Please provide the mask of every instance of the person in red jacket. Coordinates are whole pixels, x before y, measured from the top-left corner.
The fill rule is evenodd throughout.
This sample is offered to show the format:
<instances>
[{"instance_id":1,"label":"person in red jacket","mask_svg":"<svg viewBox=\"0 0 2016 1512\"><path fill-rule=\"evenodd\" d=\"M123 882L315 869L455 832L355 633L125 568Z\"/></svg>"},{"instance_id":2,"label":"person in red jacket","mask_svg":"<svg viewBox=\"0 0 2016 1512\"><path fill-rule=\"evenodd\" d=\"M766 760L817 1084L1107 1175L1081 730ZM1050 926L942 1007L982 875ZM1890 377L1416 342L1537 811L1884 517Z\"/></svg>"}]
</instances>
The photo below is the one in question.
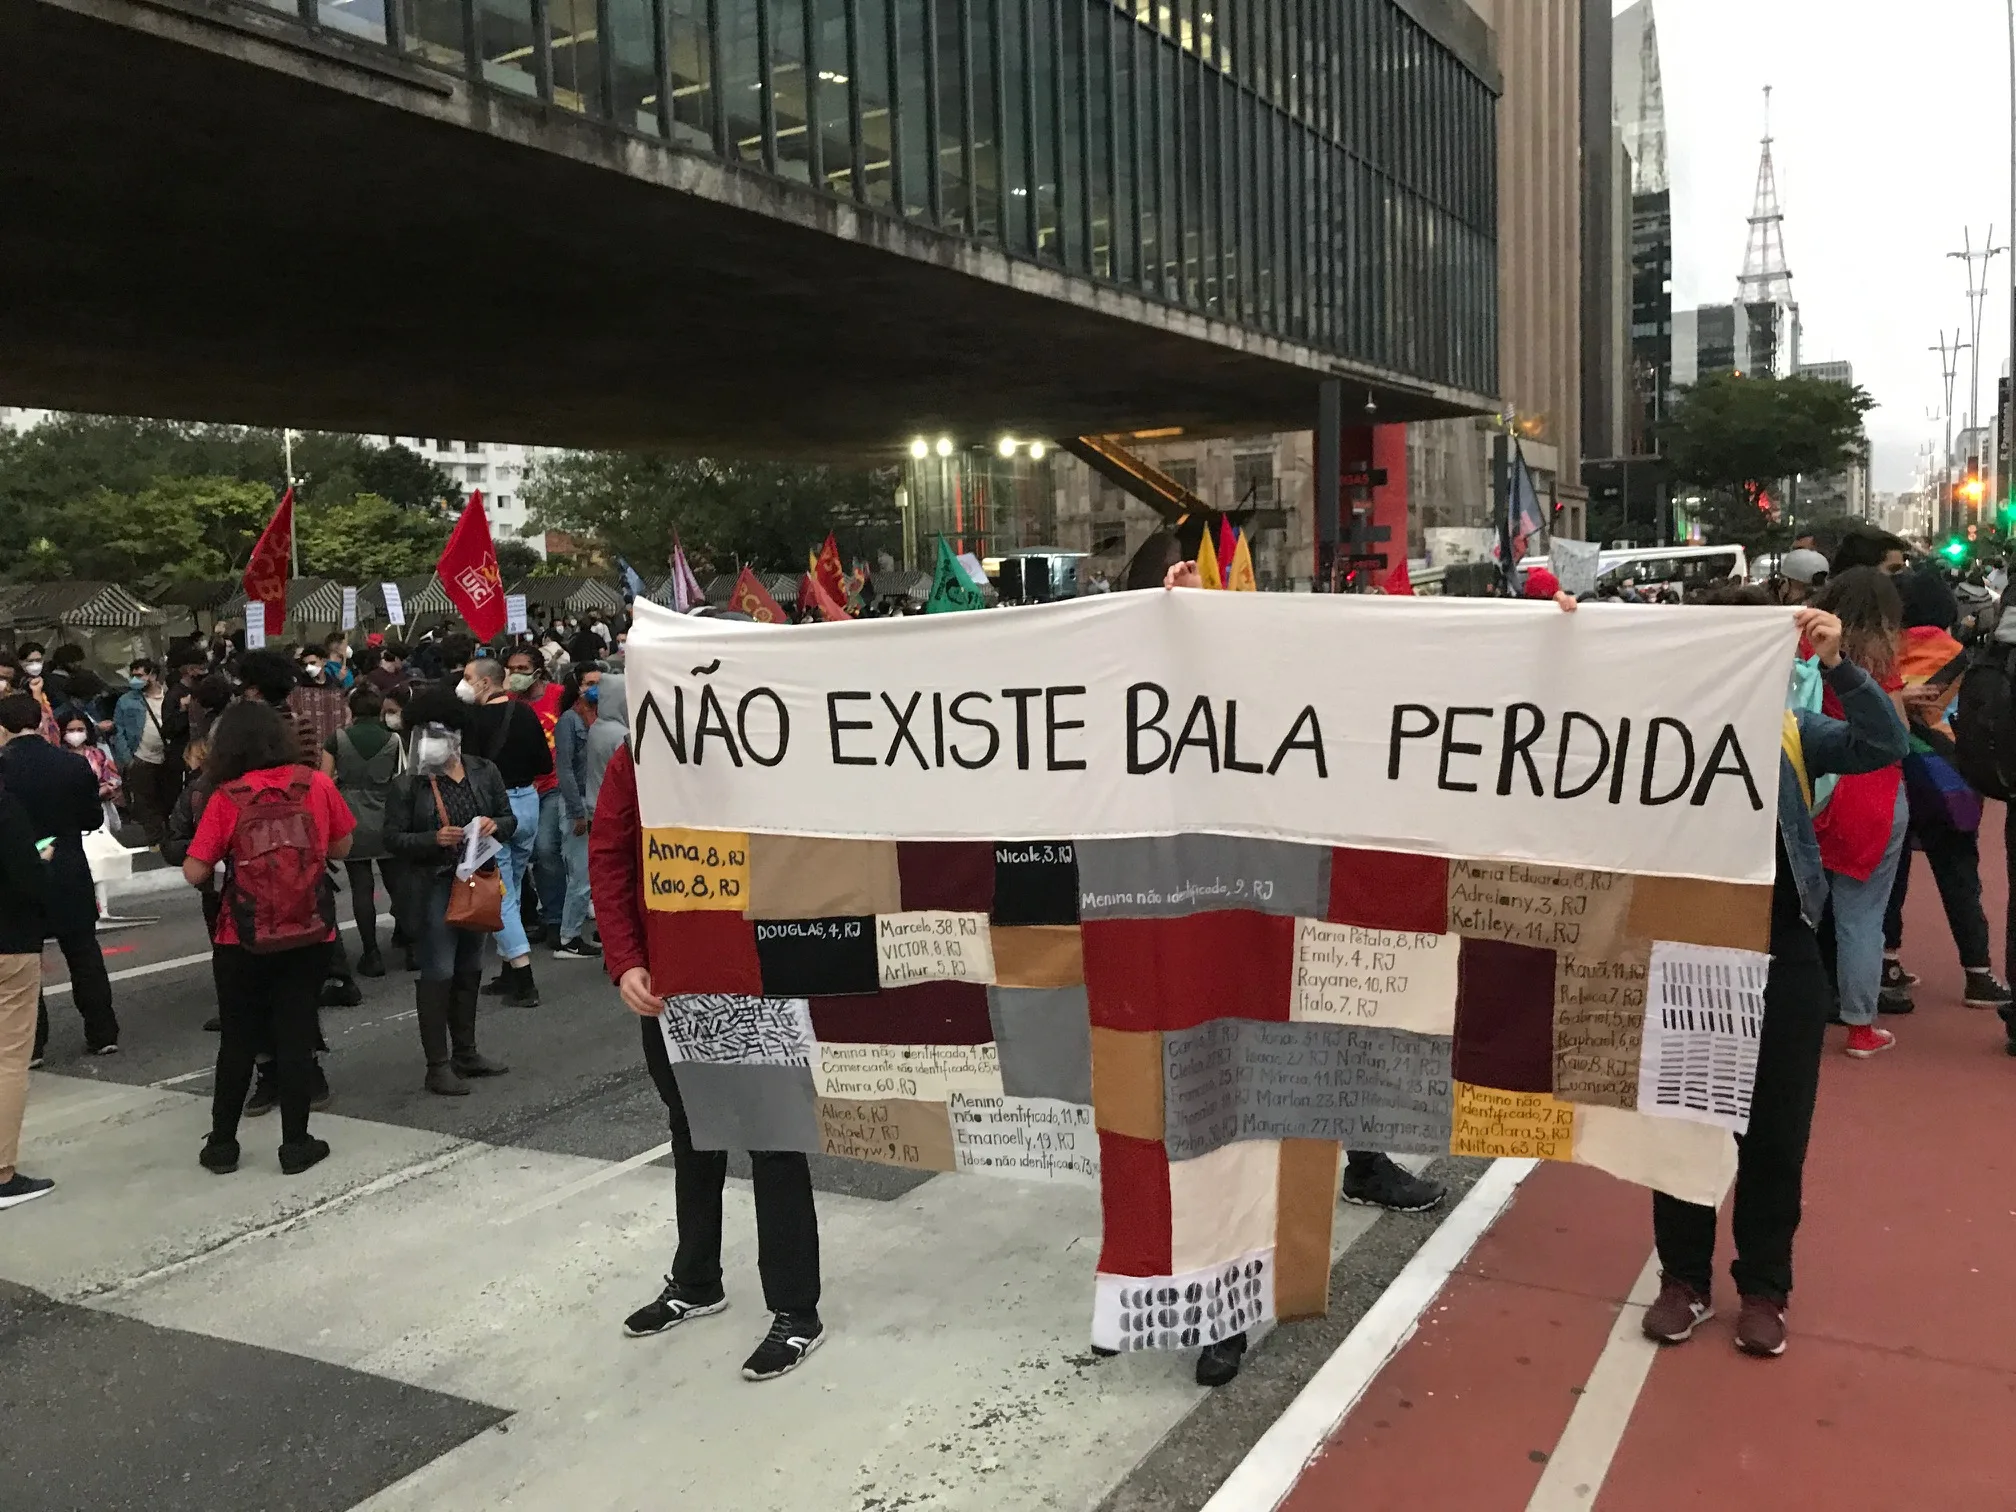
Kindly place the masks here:
<instances>
[{"instance_id":1,"label":"person in red jacket","mask_svg":"<svg viewBox=\"0 0 2016 1512\"><path fill-rule=\"evenodd\" d=\"M692 1318L722 1312L727 1306L721 1271L722 1197L727 1171L727 1152L696 1150L659 1022L662 1014L680 1012L681 998L661 998L652 989L647 959L641 825L635 771L627 744L610 758L596 802L589 847L592 894L607 970L626 1008L639 1016L646 1064L669 1114L675 1170L675 1202L678 1245L660 1296L625 1319L625 1332L633 1337L656 1335ZM742 1368L746 1380L767 1380L788 1373L824 1340L818 1309L820 1282L818 1231L808 1161L802 1152L751 1152L759 1247L758 1264L772 1326Z\"/></svg>"}]
</instances>

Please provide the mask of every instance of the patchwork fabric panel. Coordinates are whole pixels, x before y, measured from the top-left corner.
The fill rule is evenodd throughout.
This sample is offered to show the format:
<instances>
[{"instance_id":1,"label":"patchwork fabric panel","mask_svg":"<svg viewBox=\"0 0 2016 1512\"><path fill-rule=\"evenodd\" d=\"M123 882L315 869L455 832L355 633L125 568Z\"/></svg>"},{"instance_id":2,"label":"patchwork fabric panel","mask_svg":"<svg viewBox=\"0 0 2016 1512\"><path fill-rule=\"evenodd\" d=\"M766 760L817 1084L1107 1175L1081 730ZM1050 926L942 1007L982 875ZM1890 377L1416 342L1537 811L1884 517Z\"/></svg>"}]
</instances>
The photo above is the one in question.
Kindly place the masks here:
<instances>
[{"instance_id":1,"label":"patchwork fabric panel","mask_svg":"<svg viewBox=\"0 0 2016 1512\"><path fill-rule=\"evenodd\" d=\"M1747 1126L1768 960L1770 889L1497 860L1438 857L1193 834L1122 840L842 841L661 827L644 832L648 956L668 1051L700 1147L800 1150L927 1171L1098 1186L1104 1226L1092 1320L1093 1341L1109 1349L1192 1348L1280 1318L1318 1315L1327 1307L1332 1220L1344 1150L1575 1160L1698 1202L1717 1202L1733 1177L1736 1135Z\"/></svg>"}]
</instances>

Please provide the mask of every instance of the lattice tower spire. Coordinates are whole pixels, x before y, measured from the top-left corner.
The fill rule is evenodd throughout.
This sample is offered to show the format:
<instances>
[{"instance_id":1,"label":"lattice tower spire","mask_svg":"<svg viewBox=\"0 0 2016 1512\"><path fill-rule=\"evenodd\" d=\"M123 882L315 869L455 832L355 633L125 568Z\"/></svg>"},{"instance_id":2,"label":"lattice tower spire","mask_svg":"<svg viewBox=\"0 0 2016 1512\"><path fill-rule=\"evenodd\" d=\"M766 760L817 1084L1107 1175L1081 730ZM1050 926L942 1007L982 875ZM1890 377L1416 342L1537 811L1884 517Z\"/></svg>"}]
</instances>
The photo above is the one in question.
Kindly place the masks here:
<instances>
[{"instance_id":1,"label":"lattice tower spire","mask_svg":"<svg viewBox=\"0 0 2016 1512\"><path fill-rule=\"evenodd\" d=\"M1768 302L1792 306L1791 275L1787 266L1783 240L1783 217L1776 188L1769 117L1771 86L1764 86L1765 122L1753 209L1748 221L1749 231L1743 272L1739 280L1739 298L1746 303Z\"/></svg>"}]
</instances>

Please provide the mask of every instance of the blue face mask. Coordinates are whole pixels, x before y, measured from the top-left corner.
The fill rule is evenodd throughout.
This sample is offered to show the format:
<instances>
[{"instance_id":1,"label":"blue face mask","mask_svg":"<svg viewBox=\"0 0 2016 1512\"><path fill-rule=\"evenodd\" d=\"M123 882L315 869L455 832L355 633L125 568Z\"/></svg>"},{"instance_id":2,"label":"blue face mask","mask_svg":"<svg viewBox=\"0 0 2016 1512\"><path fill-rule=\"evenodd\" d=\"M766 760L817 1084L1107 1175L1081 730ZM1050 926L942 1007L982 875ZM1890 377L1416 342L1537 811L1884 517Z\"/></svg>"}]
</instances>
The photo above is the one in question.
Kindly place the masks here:
<instances>
[{"instance_id":1,"label":"blue face mask","mask_svg":"<svg viewBox=\"0 0 2016 1512\"><path fill-rule=\"evenodd\" d=\"M599 704L599 685L592 685L582 690L581 695L584 701L593 706Z\"/></svg>"},{"instance_id":2,"label":"blue face mask","mask_svg":"<svg viewBox=\"0 0 2016 1512\"><path fill-rule=\"evenodd\" d=\"M129 676L129 688L134 691L144 691L148 685L148 679L143 676Z\"/></svg>"}]
</instances>

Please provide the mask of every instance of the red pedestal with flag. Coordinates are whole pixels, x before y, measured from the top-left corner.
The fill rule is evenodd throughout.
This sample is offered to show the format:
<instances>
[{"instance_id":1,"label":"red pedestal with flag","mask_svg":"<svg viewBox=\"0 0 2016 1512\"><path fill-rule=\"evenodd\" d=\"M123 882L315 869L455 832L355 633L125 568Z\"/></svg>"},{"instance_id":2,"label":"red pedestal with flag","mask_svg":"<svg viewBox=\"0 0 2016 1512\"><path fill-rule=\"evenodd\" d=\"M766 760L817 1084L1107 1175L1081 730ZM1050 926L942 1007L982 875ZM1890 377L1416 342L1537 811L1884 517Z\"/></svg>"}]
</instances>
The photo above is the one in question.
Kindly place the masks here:
<instances>
[{"instance_id":1,"label":"red pedestal with flag","mask_svg":"<svg viewBox=\"0 0 2016 1512\"><path fill-rule=\"evenodd\" d=\"M502 633L506 624L506 606L500 571L480 491L472 493L442 553L437 570L444 591L478 640L488 642Z\"/></svg>"}]
</instances>

